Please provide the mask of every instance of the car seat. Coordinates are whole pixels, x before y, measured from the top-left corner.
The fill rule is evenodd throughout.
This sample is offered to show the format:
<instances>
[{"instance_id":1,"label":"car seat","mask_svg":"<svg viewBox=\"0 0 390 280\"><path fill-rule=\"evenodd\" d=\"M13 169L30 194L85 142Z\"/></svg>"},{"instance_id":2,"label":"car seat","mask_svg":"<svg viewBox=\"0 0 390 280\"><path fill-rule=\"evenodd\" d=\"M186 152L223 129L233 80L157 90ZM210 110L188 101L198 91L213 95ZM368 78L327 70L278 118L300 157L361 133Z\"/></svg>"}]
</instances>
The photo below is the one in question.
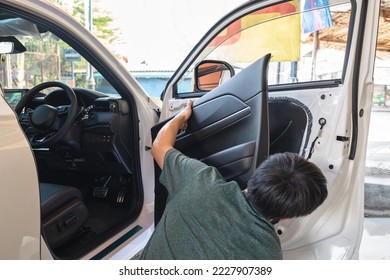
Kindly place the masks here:
<instances>
[{"instance_id":1,"label":"car seat","mask_svg":"<svg viewBox=\"0 0 390 280\"><path fill-rule=\"evenodd\" d=\"M85 204L84 204L82 195L79 189L69 186L46 183L40 183L41 218L42 228L42 233L47 243L52 250L58 247L68 241L77 234L86 222L88 215L88 210Z\"/></svg>"}]
</instances>

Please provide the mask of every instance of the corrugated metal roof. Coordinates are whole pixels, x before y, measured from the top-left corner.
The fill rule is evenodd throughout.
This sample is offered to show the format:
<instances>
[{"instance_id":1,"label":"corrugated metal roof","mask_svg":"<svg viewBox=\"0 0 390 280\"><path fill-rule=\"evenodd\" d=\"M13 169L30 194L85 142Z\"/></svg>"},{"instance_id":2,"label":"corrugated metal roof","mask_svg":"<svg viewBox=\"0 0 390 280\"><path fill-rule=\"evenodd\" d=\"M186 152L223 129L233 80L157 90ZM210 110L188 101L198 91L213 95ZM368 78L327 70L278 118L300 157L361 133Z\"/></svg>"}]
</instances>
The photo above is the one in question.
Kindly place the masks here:
<instances>
[{"instance_id":1,"label":"corrugated metal roof","mask_svg":"<svg viewBox=\"0 0 390 280\"><path fill-rule=\"evenodd\" d=\"M321 43L321 47L326 47L330 46L333 48L338 48L338 46L344 49L347 39L347 33L349 26L349 12L337 11L332 12L333 24L331 28L321 31L318 38ZM378 33L377 46L378 54L378 58L384 57L386 55L382 52L390 52L390 0L381 0L380 22L380 29ZM307 38L307 42L313 42L313 34Z\"/></svg>"}]
</instances>

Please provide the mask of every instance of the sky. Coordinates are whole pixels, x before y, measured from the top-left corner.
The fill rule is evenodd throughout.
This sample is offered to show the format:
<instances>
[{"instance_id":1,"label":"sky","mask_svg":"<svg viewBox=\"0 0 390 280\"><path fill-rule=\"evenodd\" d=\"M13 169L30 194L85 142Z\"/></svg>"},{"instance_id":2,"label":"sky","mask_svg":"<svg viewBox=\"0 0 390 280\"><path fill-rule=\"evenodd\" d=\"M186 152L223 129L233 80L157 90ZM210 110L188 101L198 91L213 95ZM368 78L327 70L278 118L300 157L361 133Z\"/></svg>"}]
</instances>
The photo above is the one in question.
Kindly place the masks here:
<instances>
[{"instance_id":1,"label":"sky","mask_svg":"<svg viewBox=\"0 0 390 280\"><path fill-rule=\"evenodd\" d=\"M124 43L115 47L117 51L129 58L128 66L132 70L141 70L146 68L154 70L175 70L190 51L212 25L218 21L221 17L234 8L247 0L138 0L126 1L125 6L123 0L101 0L101 5L106 9L111 11L116 25L121 29Z\"/></svg>"}]
</instances>

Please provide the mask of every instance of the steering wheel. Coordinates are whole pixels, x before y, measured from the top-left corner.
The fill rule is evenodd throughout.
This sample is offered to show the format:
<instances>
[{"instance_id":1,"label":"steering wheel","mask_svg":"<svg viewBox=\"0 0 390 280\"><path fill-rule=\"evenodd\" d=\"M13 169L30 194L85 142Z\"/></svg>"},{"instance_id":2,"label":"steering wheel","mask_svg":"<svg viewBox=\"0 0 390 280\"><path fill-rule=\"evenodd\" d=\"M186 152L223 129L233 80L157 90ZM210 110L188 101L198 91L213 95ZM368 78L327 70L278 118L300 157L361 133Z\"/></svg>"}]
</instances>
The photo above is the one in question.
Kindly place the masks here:
<instances>
[{"instance_id":1,"label":"steering wheel","mask_svg":"<svg viewBox=\"0 0 390 280\"><path fill-rule=\"evenodd\" d=\"M32 88L25 93L15 108L15 111L18 115L20 123L30 141L31 147L36 148L51 147L61 139L67 133L74 123L78 110L77 98L72 88L65 84L57 81L51 81L42 83ZM46 104L40 105L33 110L29 109L23 110L36 94L43 90L52 87L57 87L63 89L67 95L70 101L70 106L60 106L56 107Z\"/></svg>"}]
</instances>

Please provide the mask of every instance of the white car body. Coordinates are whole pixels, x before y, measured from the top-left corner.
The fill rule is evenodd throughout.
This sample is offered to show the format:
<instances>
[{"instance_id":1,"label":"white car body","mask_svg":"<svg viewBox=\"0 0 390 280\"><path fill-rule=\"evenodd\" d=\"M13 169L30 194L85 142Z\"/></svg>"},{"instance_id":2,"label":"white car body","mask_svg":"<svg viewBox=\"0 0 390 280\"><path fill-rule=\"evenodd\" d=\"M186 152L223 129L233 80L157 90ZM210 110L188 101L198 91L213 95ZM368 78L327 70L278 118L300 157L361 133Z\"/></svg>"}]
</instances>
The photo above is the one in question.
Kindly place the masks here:
<instances>
[{"instance_id":1,"label":"white car body","mask_svg":"<svg viewBox=\"0 0 390 280\"><path fill-rule=\"evenodd\" d=\"M38 181L35 163L31 148L19 125L12 109L1 99L1 159L2 163L1 167L2 187L14 185L7 196L2 196L2 209L11 209L19 199L23 208L14 215L8 215L9 211L2 212L1 223L12 225L13 229L2 234L1 242L2 254L1 259L53 259L52 255L41 238ZM87 45L97 52L126 84L130 88L135 92L134 99L137 104L139 117L141 121L140 130L140 152L143 169L143 181L145 185L152 189L154 184L154 178L148 171L153 170L153 160L149 152L144 147L151 146L150 128L157 122L157 117L153 111L154 103L150 105L152 101L135 80L130 76L128 72L120 63L92 34L88 33L69 16L51 4L40 1L5 1L1 3L19 7L23 10L28 10L32 13L48 17L64 25L64 27L72 32L79 34L83 44ZM109 246L121 236L130 231L137 226L144 228L141 245L128 247L123 255L118 248L111 250L106 258L115 258L116 254L128 259L138 252L146 243L154 227L153 220L153 192L145 192L144 206L138 220L90 253L83 257L88 260ZM120 248L125 246L136 239L139 233L126 241Z\"/></svg>"},{"instance_id":2,"label":"white car body","mask_svg":"<svg viewBox=\"0 0 390 280\"><path fill-rule=\"evenodd\" d=\"M285 259L354 259L358 258L363 226L364 165L374 84L373 77L380 1L368 1L356 0L354 5L356 9L349 34L350 46L347 61L344 66L344 75L341 83L336 86L310 88L310 98L306 94L306 89L298 88L275 90L269 95L276 97L288 96L294 90L294 98L309 106L313 116L312 129L309 143L315 142L315 151L310 158L325 172L329 186L329 195L324 204L308 217L279 222L275 227L280 236ZM182 108L187 98L175 98L175 85L195 62L208 43L229 24L240 16L278 1L250 1L220 20L194 48L168 83L164 95L160 118L156 112L159 103L154 102L125 68L99 41L75 20L56 7L43 1L33 0L0 0L0 10L11 8L18 13L22 11L29 16L33 15L42 19L46 18L62 27L86 49L90 49L94 55L111 73L131 95L139 122L138 129L139 164L143 188L143 197L142 208L136 218L120 230L77 259L130 259L144 247L154 229L154 190L155 180L153 159L150 153L152 142L151 130L159 121L163 121ZM41 235L41 227L39 193L39 184L36 161L30 144L18 122L17 116L2 96L0 100L0 175L1 179L0 218L2 229L0 236L0 259L57 259ZM326 124L323 130L317 120L326 117ZM331 1L333 5L348 1ZM354 119L352 115L360 113L359 117ZM354 147L351 147L351 141L354 137ZM360 17L366 12L364 20Z\"/></svg>"}]
</instances>

